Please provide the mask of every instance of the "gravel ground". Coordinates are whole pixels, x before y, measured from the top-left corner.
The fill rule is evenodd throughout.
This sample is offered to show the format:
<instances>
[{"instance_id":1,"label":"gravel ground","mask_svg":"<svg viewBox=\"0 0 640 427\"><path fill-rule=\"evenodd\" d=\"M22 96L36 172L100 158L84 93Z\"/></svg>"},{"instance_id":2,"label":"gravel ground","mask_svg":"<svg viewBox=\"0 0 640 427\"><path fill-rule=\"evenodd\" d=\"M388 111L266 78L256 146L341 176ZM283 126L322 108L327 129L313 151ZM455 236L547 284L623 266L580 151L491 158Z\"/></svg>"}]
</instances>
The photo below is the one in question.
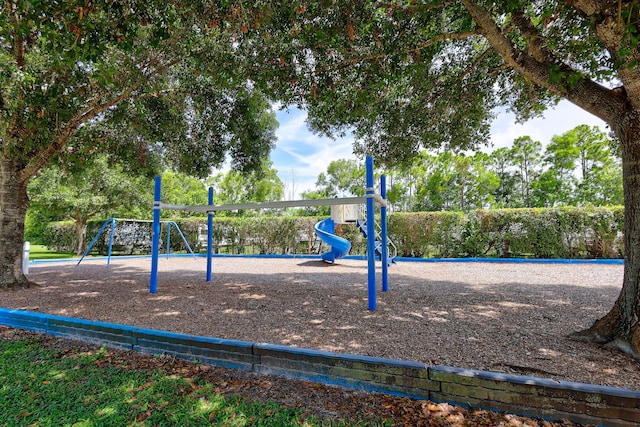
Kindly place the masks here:
<instances>
[{"instance_id":1,"label":"gravel ground","mask_svg":"<svg viewBox=\"0 0 640 427\"><path fill-rule=\"evenodd\" d=\"M390 267L390 293L378 292L378 310L367 311L367 266L365 261L341 260L333 265L310 259L276 259L232 258L214 259L214 279L209 283L205 282L206 260L202 258L160 258L158 294L149 294L150 259L114 259L107 269L104 260L84 260L80 266L70 263L48 263L31 266L29 278L41 286L35 288L0 293L1 306L6 307L213 337L282 344L324 350L535 376L634 389L640 389L640 362L614 350L567 339L568 334L587 327L611 308L621 288L623 269L621 265L492 263L423 263L401 262Z\"/></svg>"}]
</instances>

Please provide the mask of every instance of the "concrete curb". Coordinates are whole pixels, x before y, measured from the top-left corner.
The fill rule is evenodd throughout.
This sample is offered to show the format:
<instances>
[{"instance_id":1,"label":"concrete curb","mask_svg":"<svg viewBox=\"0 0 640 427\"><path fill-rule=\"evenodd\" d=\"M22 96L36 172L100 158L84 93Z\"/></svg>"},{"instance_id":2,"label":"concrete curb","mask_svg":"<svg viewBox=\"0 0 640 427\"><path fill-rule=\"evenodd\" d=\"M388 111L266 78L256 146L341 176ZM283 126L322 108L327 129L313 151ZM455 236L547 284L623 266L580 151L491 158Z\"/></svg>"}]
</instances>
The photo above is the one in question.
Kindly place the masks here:
<instances>
[{"instance_id":1,"label":"concrete curb","mask_svg":"<svg viewBox=\"0 0 640 427\"><path fill-rule=\"evenodd\" d=\"M274 374L378 392L488 409L553 420L566 419L575 422L620 427L640 426L640 391L473 370L364 356L342 354L271 344L229 340L167 332L25 311L0 308L0 325L4 325L104 345L152 354L169 354L178 358L268 374Z\"/></svg>"}]
</instances>

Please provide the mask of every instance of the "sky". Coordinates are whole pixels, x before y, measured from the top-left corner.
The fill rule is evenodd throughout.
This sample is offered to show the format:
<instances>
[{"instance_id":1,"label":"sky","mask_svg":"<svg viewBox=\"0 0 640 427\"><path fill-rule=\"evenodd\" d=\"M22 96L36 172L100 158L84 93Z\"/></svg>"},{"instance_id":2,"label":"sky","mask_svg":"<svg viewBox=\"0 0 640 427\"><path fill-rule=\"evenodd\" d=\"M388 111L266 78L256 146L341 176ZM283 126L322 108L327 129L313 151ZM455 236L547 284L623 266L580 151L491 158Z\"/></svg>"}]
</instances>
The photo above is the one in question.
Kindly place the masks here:
<instances>
[{"instance_id":1,"label":"sky","mask_svg":"<svg viewBox=\"0 0 640 427\"><path fill-rule=\"evenodd\" d=\"M285 183L285 200L299 199L301 192L314 189L317 177L321 172L325 172L332 160L356 158L352 151L353 137L349 136L334 140L316 135L309 131L305 123L306 111L291 108L289 111L276 111L276 117L280 124L276 132L278 140L271 154L271 159L280 179ZM492 126L491 146L486 148L486 152L497 148L511 146L514 139L527 135L545 145L549 142L554 135L560 135L582 124L599 127L604 131L609 130L603 121L566 101L562 101L553 109L549 109L544 116L521 124L516 123L514 115L506 113L500 114Z\"/></svg>"}]
</instances>

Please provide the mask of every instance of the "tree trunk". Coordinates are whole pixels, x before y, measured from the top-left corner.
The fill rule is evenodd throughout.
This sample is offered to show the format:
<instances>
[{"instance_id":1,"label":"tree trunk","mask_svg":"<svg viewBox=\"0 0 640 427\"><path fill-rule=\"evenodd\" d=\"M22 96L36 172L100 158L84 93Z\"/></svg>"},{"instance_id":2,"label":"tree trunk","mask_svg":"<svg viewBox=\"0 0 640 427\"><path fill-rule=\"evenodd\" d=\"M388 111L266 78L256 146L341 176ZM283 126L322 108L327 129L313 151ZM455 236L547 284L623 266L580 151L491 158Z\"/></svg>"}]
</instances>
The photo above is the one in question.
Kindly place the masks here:
<instances>
[{"instance_id":1,"label":"tree trunk","mask_svg":"<svg viewBox=\"0 0 640 427\"><path fill-rule=\"evenodd\" d=\"M75 223L76 225L76 231L78 240L78 244L76 250L76 255L81 256L85 249L86 240L87 220L83 218L81 219L77 219Z\"/></svg>"},{"instance_id":2,"label":"tree trunk","mask_svg":"<svg viewBox=\"0 0 640 427\"><path fill-rule=\"evenodd\" d=\"M26 212L29 204L27 193L26 182L22 182L18 179L21 167L15 162L0 157L0 289L9 289L27 287L31 284L22 272L22 249L24 238L24 228Z\"/></svg>"},{"instance_id":3,"label":"tree trunk","mask_svg":"<svg viewBox=\"0 0 640 427\"><path fill-rule=\"evenodd\" d=\"M613 129L620 141L622 150L624 201L624 272L623 287L615 304L608 314L596 321L591 328L573 335L576 339L596 342L613 346L635 357L640 359L640 326L639 322L640 314L640 140L640 114L635 111L620 118L617 125Z\"/></svg>"}]
</instances>

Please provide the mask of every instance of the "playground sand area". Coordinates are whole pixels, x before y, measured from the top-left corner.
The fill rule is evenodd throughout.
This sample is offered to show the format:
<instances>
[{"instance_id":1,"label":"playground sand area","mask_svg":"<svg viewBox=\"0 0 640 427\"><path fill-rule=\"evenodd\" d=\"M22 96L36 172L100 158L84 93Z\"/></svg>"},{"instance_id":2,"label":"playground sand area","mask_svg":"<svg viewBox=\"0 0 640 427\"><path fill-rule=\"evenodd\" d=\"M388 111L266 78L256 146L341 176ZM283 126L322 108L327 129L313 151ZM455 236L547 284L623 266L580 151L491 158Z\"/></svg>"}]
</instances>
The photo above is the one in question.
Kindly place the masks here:
<instances>
[{"instance_id":1,"label":"playground sand area","mask_svg":"<svg viewBox=\"0 0 640 427\"><path fill-rule=\"evenodd\" d=\"M78 266L73 263L43 263L30 266L29 278L41 286L28 289L0 293L2 307L213 337L288 345L337 352L388 358L635 389L640 389L640 362L609 348L569 340L566 335L587 327L608 311L619 294L623 275L623 265L448 262L437 263L399 262L389 268L390 291L382 293L378 282L377 311L367 310L367 261L340 260L335 264L304 258L214 258L213 263L213 281L205 282L206 259L189 257L173 258L160 257L157 295L149 293L150 258L113 259L107 269L105 260L86 259Z\"/></svg>"}]
</instances>

